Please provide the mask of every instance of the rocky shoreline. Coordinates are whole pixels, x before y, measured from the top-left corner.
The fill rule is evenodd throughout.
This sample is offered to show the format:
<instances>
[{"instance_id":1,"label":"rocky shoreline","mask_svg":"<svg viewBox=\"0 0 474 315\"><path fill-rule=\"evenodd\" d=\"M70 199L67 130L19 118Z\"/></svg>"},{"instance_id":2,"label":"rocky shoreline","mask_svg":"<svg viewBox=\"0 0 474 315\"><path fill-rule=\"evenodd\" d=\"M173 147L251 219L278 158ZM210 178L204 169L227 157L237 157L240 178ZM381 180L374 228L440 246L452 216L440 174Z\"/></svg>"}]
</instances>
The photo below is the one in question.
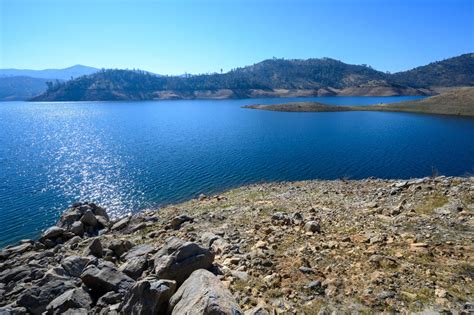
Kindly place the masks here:
<instances>
[{"instance_id":1,"label":"rocky shoreline","mask_svg":"<svg viewBox=\"0 0 474 315\"><path fill-rule=\"evenodd\" d=\"M474 177L436 177L401 181L374 179L270 183L241 187L216 196L203 196L178 205L171 205L157 211L146 211L115 221L110 220L105 209L91 203L78 203L65 210L56 226L47 229L39 240L25 240L0 252L0 314L260 314L314 314L394 312L408 313L426 311L466 314L474 311Z\"/></svg>"}]
</instances>

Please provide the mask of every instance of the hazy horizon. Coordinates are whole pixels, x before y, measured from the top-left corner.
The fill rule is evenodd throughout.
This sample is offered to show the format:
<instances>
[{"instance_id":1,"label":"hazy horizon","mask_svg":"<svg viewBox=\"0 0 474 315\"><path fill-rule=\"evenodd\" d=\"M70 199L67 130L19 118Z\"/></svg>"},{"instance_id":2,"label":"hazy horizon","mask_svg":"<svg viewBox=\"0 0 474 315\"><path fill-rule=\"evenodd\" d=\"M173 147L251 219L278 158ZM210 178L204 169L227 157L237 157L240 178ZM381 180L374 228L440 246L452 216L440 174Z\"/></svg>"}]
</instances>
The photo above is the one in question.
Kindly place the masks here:
<instances>
[{"instance_id":1,"label":"hazy horizon","mask_svg":"<svg viewBox=\"0 0 474 315\"><path fill-rule=\"evenodd\" d=\"M187 73L213 73L253 64L273 57L289 59L303 59L329 57L351 64L367 64L380 71L397 72L474 51L474 27L471 21L474 5L472 1L458 0L448 2L419 0L395 2L366 0L355 3L351 1L312 1L300 0L297 5L288 1L228 1L224 3L211 0L198 3L189 1L106 1L8 0L0 0L1 27L0 38L0 68L30 69L34 70L66 68L77 64L99 68L140 69L160 74L177 75Z\"/></svg>"}]
</instances>

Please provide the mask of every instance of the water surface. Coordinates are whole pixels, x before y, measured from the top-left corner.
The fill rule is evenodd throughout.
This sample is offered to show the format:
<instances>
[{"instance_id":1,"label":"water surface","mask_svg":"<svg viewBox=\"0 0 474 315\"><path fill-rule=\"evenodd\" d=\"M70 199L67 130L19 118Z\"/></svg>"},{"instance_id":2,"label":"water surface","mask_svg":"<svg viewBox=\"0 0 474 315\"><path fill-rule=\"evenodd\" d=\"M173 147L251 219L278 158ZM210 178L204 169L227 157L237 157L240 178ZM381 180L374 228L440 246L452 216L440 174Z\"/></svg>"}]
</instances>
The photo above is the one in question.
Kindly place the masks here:
<instances>
[{"instance_id":1,"label":"water surface","mask_svg":"<svg viewBox=\"0 0 474 315\"><path fill-rule=\"evenodd\" d=\"M241 109L242 105L257 103L271 104L295 100L315 100L324 103L342 105L364 105L410 99L385 97L322 97L309 99L260 99L256 100L115 102L44 103L0 102L0 247L20 239L36 237L42 229L54 223L63 209L74 201L93 201L106 206L113 216L185 200L201 193L211 194L240 185L264 181L287 180L352 178L357 179L372 176L386 178L407 178L431 175L433 168L444 175L465 175L474 171L474 119L402 113L361 112L311 113L289 113Z\"/></svg>"}]
</instances>

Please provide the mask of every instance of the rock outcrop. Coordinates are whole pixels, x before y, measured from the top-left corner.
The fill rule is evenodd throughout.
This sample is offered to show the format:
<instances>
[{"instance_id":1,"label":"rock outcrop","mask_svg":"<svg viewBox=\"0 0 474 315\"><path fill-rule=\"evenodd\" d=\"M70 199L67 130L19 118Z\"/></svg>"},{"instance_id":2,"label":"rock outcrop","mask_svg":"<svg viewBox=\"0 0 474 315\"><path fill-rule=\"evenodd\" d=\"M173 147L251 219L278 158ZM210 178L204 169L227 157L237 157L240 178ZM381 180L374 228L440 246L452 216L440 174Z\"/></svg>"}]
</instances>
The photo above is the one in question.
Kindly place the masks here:
<instances>
[{"instance_id":1,"label":"rock outcrop","mask_svg":"<svg viewBox=\"0 0 474 315\"><path fill-rule=\"evenodd\" d=\"M193 272L181 286L176 293L172 296L169 307L172 315L189 315L200 314L205 315L220 314L239 315L243 314L235 299L232 295L223 285L217 277L205 269L200 269Z\"/></svg>"},{"instance_id":2,"label":"rock outcrop","mask_svg":"<svg viewBox=\"0 0 474 315\"><path fill-rule=\"evenodd\" d=\"M154 265L155 273L159 278L173 280L180 284L194 271L198 269L207 269L211 268L214 258L214 254L208 249L191 242L185 242L184 240L174 237L167 239L165 244L156 254L154 258Z\"/></svg>"},{"instance_id":3,"label":"rock outcrop","mask_svg":"<svg viewBox=\"0 0 474 315\"><path fill-rule=\"evenodd\" d=\"M159 280L156 278L146 278L135 283L124 298L124 303L120 311L125 314L138 315L166 315L167 313L169 300L176 290L176 282L168 280Z\"/></svg>"},{"instance_id":4,"label":"rock outcrop","mask_svg":"<svg viewBox=\"0 0 474 315\"><path fill-rule=\"evenodd\" d=\"M236 189L218 196L203 196L178 205L171 205L156 211L145 211L119 220L111 220L104 209L90 203L76 204L66 210L56 225L46 230L38 240L25 240L0 251L0 314L240 314L253 315L282 314L410 312L448 312L466 314L473 310L472 258L474 254L474 178L435 177L400 181L372 179L259 184Z\"/></svg>"}]
</instances>

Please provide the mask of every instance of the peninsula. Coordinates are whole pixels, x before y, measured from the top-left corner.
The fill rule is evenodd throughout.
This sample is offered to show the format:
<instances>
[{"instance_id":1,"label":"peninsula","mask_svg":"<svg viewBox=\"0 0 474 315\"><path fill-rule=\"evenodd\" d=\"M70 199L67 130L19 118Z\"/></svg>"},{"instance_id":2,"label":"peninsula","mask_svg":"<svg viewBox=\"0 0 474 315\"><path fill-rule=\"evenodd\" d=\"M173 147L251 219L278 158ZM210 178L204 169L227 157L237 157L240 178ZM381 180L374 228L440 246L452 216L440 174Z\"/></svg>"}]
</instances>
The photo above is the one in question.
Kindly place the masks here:
<instances>
[{"instance_id":1,"label":"peninsula","mask_svg":"<svg viewBox=\"0 0 474 315\"><path fill-rule=\"evenodd\" d=\"M281 104L265 105L256 104L244 106L244 108L288 112L331 112L354 111L375 111L398 112L407 112L429 114L468 116L474 116L474 87L464 87L466 88L452 89L440 94L423 99L412 101L408 101L389 104L382 104L366 106L336 106L324 104L316 102L294 102Z\"/></svg>"}]
</instances>

